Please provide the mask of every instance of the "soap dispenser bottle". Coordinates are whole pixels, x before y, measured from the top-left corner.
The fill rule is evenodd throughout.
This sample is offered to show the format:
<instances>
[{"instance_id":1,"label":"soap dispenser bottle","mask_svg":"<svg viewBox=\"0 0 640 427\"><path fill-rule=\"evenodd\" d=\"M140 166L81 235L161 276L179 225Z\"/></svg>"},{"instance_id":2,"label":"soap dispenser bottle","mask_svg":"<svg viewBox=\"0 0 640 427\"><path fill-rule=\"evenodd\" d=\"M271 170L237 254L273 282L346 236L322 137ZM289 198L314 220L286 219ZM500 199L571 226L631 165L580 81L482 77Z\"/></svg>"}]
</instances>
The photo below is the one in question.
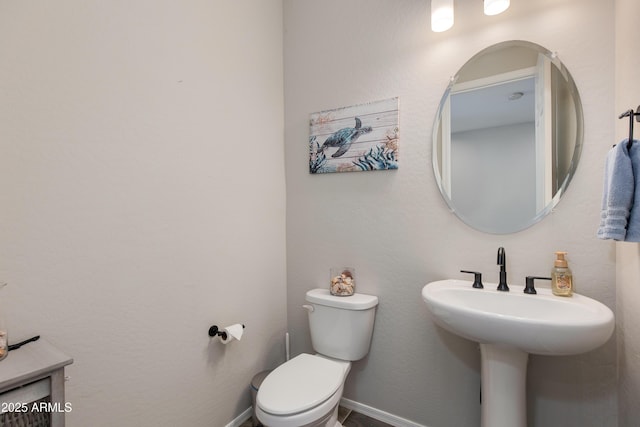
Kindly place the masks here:
<instances>
[{"instance_id":1,"label":"soap dispenser bottle","mask_svg":"<svg viewBox=\"0 0 640 427\"><path fill-rule=\"evenodd\" d=\"M573 295L573 282L572 273L568 266L566 258L567 253L558 251L556 253L556 259L554 263L554 266L551 272L552 282L552 291L554 295L569 297Z\"/></svg>"}]
</instances>

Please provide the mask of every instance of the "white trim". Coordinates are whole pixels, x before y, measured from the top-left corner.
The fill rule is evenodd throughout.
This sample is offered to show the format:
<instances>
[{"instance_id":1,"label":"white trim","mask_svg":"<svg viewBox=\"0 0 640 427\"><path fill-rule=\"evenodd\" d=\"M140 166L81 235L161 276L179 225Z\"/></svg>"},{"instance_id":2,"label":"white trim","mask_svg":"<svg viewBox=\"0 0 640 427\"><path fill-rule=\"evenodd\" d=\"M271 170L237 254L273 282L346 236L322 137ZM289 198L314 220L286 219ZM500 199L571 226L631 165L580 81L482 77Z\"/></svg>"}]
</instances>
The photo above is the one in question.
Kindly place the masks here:
<instances>
[{"instance_id":1,"label":"white trim","mask_svg":"<svg viewBox=\"0 0 640 427\"><path fill-rule=\"evenodd\" d=\"M537 71L536 67L529 67L511 71L477 79L459 83L456 82L451 89L451 94L456 94L503 84L509 82L522 80L528 78L534 77Z\"/></svg>"},{"instance_id":2,"label":"white trim","mask_svg":"<svg viewBox=\"0 0 640 427\"><path fill-rule=\"evenodd\" d=\"M344 407L380 421L390 424L396 427L428 427L397 416L386 412L352 400L344 398L342 398L340 404Z\"/></svg>"},{"instance_id":3,"label":"white trim","mask_svg":"<svg viewBox=\"0 0 640 427\"><path fill-rule=\"evenodd\" d=\"M251 418L252 414L252 407L249 407L224 427L239 427L246 421Z\"/></svg>"},{"instance_id":4,"label":"white trim","mask_svg":"<svg viewBox=\"0 0 640 427\"><path fill-rule=\"evenodd\" d=\"M390 424L396 427L428 427L423 425L397 416L381 410L372 407L343 397L340 402L340 405L346 408L383 422ZM249 407L224 427L240 427L243 423L251 418L252 414L252 407Z\"/></svg>"}]
</instances>

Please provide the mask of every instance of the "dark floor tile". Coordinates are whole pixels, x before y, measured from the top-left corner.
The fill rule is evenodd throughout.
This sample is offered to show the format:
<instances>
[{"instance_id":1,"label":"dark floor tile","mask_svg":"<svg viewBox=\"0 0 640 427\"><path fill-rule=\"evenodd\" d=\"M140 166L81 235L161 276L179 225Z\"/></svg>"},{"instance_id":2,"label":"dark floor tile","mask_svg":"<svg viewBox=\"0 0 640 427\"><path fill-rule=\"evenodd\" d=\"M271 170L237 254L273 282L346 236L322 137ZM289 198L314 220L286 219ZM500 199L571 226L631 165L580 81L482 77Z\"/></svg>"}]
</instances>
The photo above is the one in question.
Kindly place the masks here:
<instances>
[{"instance_id":1,"label":"dark floor tile","mask_svg":"<svg viewBox=\"0 0 640 427\"><path fill-rule=\"evenodd\" d=\"M392 425L373 419L361 414L356 412L352 412L347 419L343 424L344 427L393 427Z\"/></svg>"},{"instance_id":2,"label":"dark floor tile","mask_svg":"<svg viewBox=\"0 0 640 427\"><path fill-rule=\"evenodd\" d=\"M347 409L343 407L339 407L339 420L343 425L343 427L393 427L392 425L370 418L364 415ZM253 425L252 420L250 419L243 423L240 427L252 427ZM342 420L346 417L345 421Z\"/></svg>"},{"instance_id":3,"label":"dark floor tile","mask_svg":"<svg viewBox=\"0 0 640 427\"><path fill-rule=\"evenodd\" d=\"M352 412L353 411L349 409L342 406L339 406L338 411L338 421L343 424Z\"/></svg>"}]
</instances>

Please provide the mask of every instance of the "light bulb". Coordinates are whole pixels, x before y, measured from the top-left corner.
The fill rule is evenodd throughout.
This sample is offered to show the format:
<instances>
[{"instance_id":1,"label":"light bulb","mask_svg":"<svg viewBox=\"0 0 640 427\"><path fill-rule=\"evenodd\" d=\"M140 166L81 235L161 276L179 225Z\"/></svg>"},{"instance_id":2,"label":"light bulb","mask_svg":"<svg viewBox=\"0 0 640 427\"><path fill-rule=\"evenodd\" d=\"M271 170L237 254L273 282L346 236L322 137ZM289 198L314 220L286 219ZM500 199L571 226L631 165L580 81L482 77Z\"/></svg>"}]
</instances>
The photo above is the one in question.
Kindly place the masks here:
<instances>
[{"instance_id":1,"label":"light bulb","mask_svg":"<svg viewBox=\"0 0 640 427\"><path fill-rule=\"evenodd\" d=\"M510 5L510 0L484 0L484 11L485 15L496 15L501 13L508 9Z\"/></svg>"},{"instance_id":2,"label":"light bulb","mask_svg":"<svg viewBox=\"0 0 640 427\"><path fill-rule=\"evenodd\" d=\"M433 32L442 32L452 28L454 21L454 13L453 0L431 0L431 27Z\"/></svg>"}]
</instances>

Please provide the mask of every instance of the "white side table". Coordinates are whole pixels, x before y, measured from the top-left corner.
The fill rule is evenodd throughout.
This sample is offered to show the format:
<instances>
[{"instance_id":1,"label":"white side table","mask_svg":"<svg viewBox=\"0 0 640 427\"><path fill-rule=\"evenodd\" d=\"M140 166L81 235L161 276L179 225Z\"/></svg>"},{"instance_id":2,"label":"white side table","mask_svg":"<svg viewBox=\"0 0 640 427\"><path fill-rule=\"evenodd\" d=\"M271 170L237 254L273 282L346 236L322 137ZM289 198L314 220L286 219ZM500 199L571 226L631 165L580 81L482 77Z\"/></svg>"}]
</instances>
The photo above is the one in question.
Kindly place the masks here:
<instances>
[{"instance_id":1,"label":"white side table","mask_svg":"<svg viewBox=\"0 0 640 427\"><path fill-rule=\"evenodd\" d=\"M61 352L41 337L38 341L28 343L17 349L10 351L7 357L0 362L0 425L3 417L30 417L29 413L33 414L34 402L46 397L50 397L50 404L36 405L35 410L42 416L41 412L47 412L50 416L50 426L55 427L65 427L65 411L70 410L65 401L65 385L64 367L73 363L73 359Z\"/></svg>"}]
</instances>

